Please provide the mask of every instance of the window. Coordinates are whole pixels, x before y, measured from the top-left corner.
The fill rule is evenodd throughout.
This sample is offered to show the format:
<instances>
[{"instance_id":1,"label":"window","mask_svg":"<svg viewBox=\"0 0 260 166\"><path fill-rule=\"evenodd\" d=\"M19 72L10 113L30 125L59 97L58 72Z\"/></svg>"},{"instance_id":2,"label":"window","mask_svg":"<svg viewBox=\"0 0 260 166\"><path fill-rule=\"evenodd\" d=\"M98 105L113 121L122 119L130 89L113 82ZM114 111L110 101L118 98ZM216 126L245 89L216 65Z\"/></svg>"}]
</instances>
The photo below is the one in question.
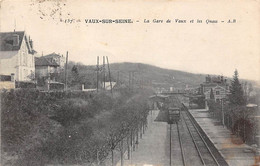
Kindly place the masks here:
<instances>
[{"instance_id":1,"label":"window","mask_svg":"<svg viewBox=\"0 0 260 166\"><path fill-rule=\"evenodd\" d=\"M219 95L221 93L218 91L216 91L216 95Z\"/></svg>"},{"instance_id":2,"label":"window","mask_svg":"<svg viewBox=\"0 0 260 166\"><path fill-rule=\"evenodd\" d=\"M7 75L0 75L0 81L11 81L11 76Z\"/></svg>"}]
</instances>

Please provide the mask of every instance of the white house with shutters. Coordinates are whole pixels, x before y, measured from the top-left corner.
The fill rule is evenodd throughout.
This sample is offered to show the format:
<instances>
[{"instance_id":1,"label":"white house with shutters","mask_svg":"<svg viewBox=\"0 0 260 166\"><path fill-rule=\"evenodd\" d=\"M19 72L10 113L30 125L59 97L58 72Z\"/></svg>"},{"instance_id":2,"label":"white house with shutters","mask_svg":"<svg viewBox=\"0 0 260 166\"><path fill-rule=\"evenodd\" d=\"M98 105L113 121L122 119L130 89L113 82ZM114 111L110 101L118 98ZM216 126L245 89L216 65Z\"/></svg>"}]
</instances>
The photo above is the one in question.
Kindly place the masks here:
<instances>
[{"instance_id":1,"label":"white house with shutters","mask_svg":"<svg viewBox=\"0 0 260 166\"><path fill-rule=\"evenodd\" d=\"M26 35L24 31L15 31L13 32L0 32L0 75L13 75L15 81L27 82L31 80L35 72L35 63L34 56L36 52L33 48L33 41Z\"/></svg>"}]
</instances>

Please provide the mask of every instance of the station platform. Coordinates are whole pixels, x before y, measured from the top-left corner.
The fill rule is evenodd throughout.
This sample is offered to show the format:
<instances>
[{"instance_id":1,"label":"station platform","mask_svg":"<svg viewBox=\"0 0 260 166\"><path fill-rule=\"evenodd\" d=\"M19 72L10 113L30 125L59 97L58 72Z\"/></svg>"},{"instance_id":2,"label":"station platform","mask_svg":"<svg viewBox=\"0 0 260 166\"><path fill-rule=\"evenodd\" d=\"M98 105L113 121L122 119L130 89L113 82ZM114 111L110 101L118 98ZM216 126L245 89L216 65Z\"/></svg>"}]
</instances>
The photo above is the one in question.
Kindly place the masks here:
<instances>
[{"instance_id":1,"label":"station platform","mask_svg":"<svg viewBox=\"0 0 260 166\"><path fill-rule=\"evenodd\" d=\"M222 126L218 121L210 117L209 112L205 109L190 109L189 111L194 118L206 134L211 141L219 151L224 158L230 166L259 166L260 164L260 157L255 154L255 153L250 146L243 143L241 139L231 133L227 128Z\"/></svg>"}]
</instances>

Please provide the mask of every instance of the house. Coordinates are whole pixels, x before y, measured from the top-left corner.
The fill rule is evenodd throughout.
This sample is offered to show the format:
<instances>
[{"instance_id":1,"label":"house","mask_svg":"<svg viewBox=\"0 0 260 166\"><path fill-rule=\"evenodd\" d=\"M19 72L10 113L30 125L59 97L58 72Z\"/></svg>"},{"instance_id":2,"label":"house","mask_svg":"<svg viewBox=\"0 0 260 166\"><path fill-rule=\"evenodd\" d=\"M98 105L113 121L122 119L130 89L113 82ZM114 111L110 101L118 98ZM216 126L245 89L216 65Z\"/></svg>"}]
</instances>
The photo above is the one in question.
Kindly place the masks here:
<instances>
[{"instance_id":1,"label":"house","mask_svg":"<svg viewBox=\"0 0 260 166\"><path fill-rule=\"evenodd\" d=\"M46 91L59 90L64 90L65 86L64 83L58 82L57 81L60 75L59 70L59 65L55 60L51 58L47 58L44 56L40 57L35 57L35 76L37 80L37 88L40 90Z\"/></svg>"},{"instance_id":2,"label":"house","mask_svg":"<svg viewBox=\"0 0 260 166\"><path fill-rule=\"evenodd\" d=\"M213 96L212 96L215 101L219 101L219 100L227 98L228 94L230 94L228 90L218 85L217 86L212 88L204 93L205 97L206 100L211 99L211 95L210 97L211 93Z\"/></svg>"},{"instance_id":3,"label":"house","mask_svg":"<svg viewBox=\"0 0 260 166\"><path fill-rule=\"evenodd\" d=\"M209 99L214 98L216 102L217 101L226 98L229 93L229 85L226 78L225 80L223 76L212 77L208 75L207 77L206 75L206 81L200 85L200 94L204 94L206 100Z\"/></svg>"},{"instance_id":4,"label":"house","mask_svg":"<svg viewBox=\"0 0 260 166\"><path fill-rule=\"evenodd\" d=\"M14 81L21 82L30 82L33 80L35 71L35 66L34 57L36 53L36 52L33 48L33 41L26 35L25 31L15 31L13 32L0 32L0 75L11 76L11 74L14 78Z\"/></svg>"},{"instance_id":5,"label":"house","mask_svg":"<svg viewBox=\"0 0 260 166\"><path fill-rule=\"evenodd\" d=\"M54 61L59 65L60 69L64 69L65 63L65 57L62 55L56 53L52 53L44 56L47 60L52 61Z\"/></svg>"},{"instance_id":6,"label":"house","mask_svg":"<svg viewBox=\"0 0 260 166\"><path fill-rule=\"evenodd\" d=\"M59 65L55 60L46 58L47 57L44 56L40 57L35 57L35 75L38 82L41 79L43 79L43 82L45 82L45 80L51 80L55 81L56 74L58 73L58 69Z\"/></svg>"}]
</instances>

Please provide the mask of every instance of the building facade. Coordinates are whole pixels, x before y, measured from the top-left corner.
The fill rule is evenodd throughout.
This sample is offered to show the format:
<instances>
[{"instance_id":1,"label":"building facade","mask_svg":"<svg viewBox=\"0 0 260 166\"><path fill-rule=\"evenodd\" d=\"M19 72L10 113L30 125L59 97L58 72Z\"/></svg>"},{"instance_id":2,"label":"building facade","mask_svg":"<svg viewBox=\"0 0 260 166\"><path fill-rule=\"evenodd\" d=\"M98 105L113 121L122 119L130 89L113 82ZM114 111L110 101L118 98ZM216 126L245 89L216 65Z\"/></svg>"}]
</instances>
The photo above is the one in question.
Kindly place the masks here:
<instances>
[{"instance_id":1,"label":"building facade","mask_svg":"<svg viewBox=\"0 0 260 166\"><path fill-rule=\"evenodd\" d=\"M53 53L43 56L48 60L52 62L54 61L58 64L60 69L64 69L65 63L65 57L62 55L56 53Z\"/></svg>"},{"instance_id":2,"label":"building facade","mask_svg":"<svg viewBox=\"0 0 260 166\"><path fill-rule=\"evenodd\" d=\"M226 99L229 93L230 92L226 89L218 85L215 87L211 88L211 90L209 90L204 93L205 97L205 99L213 99L216 101L220 101L222 99ZM212 98L211 97L211 95L213 95Z\"/></svg>"},{"instance_id":3,"label":"building facade","mask_svg":"<svg viewBox=\"0 0 260 166\"><path fill-rule=\"evenodd\" d=\"M223 76L212 77L208 75L206 78L205 82L200 85L200 94L204 94L206 100L209 99L215 99L213 100L218 101L222 99L226 99L229 94L229 85L226 78L225 80Z\"/></svg>"},{"instance_id":4,"label":"building facade","mask_svg":"<svg viewBox=\"0 0 260 166\"><path fill-rule=\"evenodd\" d=\"M0 75L6 75L8 76L13 75L15 81L29 82L33 80L35 71L35 65L34 56L36 52L33 48L33 41L26 35L24 31L19 31L15 32L1 32L0 35Z\"/></svg>"},{"instance_id":5,"label":"building facade","mask_svg":"<svg viewBox=\"0 0 260 166\"><path fill-rule=\"evenodd\" d=\"M58 72L58 69L59 65L54 61L53 60L51 61L44 56L40 57L36 57L35 60L35 74L37 79L41 79L42 78L55 81L55 74L59 73Z\"/></svg>"}]
</instances>

